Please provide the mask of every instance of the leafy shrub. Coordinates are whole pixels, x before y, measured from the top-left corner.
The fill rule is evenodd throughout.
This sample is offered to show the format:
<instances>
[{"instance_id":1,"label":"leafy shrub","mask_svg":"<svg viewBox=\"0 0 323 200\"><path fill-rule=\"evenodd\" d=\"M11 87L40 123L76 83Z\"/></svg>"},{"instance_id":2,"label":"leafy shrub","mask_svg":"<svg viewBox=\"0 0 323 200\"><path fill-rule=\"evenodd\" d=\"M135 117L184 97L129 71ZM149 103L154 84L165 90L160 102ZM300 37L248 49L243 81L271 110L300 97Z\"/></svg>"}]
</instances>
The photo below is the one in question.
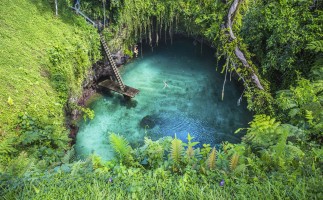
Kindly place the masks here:
<instances>
[{"instance_id":1,"label":"leafy shrub","mask_svg":"<svg viewBox=\"0 0 323 200\"><path fill-rule=\"evenodd\" d=\"M277 91L276 103L281 110L287 111L282 118L287 122L299 127L305 127L306 133L312 137L311 139L322 143L323 138L322 137L323 120L322 108L323 110L322 102L322 90L323 86L322 82L316 82L312 83L308 80L301 78L303 79L298 80L296 87L292 87L288 90Z\"/></svg>"},{"instance_id":2,"label":"leafy shrub","mask_svg":"<svg viewBox=\"0 0 323 200\"><path fill-rule=\"evenodd\" d=\"M38 159L44 160L48 163L59 161L59 158L64 155L64 149L66 149L66 144L68 141L66 133L61 133L56 131L54 126L47 125L43 125L40 121L30 116L26 113L22 114L19 118L20 119L17 128L20 134L19 141L17 147L19 150L23 149L33 156Z\"/></svg>"}]
</instances>

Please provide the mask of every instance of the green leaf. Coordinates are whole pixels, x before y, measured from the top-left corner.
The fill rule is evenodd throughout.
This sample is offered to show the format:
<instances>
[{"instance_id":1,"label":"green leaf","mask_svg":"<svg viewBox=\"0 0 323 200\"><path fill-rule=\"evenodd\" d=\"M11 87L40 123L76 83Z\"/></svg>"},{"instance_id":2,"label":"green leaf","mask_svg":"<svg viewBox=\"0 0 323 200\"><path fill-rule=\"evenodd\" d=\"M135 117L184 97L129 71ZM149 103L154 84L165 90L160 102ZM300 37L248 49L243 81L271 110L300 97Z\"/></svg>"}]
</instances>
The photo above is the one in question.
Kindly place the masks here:
<instances>
[{"instance_id":1,"label":"green leaf","mask_svg":"<svg viewBox=\"0 0 323 200\"><path fill-rule=\"evenodd\" d=\"M189 146L193 146L192 147L200 143L201 142L193 142L189 144L191 145Z\"/></svg>"},{"instance_id":2,"label":"green leaf","mask_svg":"<svg viewBox=\"0 0 323 200\"><path fill-rule=\"evenodd\" d=\"M189 143L194 137L191 137L189 133L188 134L187 139Z\"/></svg>"},{"instance_id":3,"label":"green leaf","mask_svg":"<svg viewBox=\"0 0 323 200\"><path fill-rule=\"evenodd\" d=\"M323 40L318 40L320 41L314 41L308 44L306 49L312 50L317 53L319 52L323 52Z\"/></svg>"},{"instance_id":4,"label":"green leaf","mask_svg":"<svg viewBox=\"0 0 323 200\"><path fill-rule=\"evenodd\" d=\"M293 117L299 113L300 109L298 108L294 108L290 110L288 114L289 116L293 118Z\"/></svg>"}]
</instances>

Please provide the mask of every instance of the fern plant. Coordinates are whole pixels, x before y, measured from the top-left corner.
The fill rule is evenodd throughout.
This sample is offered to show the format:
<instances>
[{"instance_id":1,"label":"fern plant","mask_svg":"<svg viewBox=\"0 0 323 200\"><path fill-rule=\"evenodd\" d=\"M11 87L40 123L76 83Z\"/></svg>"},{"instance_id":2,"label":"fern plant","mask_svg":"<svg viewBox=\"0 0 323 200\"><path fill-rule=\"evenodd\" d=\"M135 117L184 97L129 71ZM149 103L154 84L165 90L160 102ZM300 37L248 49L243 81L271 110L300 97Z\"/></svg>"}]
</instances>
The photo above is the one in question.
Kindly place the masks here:
<instances>
[{"instance_id":1,"label":"fern plant","mask_svg":"<svg viewBox=\"0 0 323 200\"><path fill-rule=\"evenodd\" d=\"M206 164L207 162L207 166L210 170L214 170L216 167L216 150L214 146L210 154L209 154Z\"/></svg>"},{"instance_id":2,"label":"fern plant","mask_svg":"<svg viewBox=\"0 0 323 200\"><path fill-rule=\"evenodd\" d=\"M239 160L239 156L236 152L231 158L230 163L230 170L233 171L237 168Z\"/></svg>"},{"instance_id":3,"label":"fern plant","mask_svg":"<svg viewBox=\"0 0 323 200\"><path fill-rule=\"evenodd\" d=\"M191 141L195 138L194 137L190 137L192 136L188 133L187 139L188 141L187 145L186 154L187 162L190 162L194 157L195 155L194 146L200 143L198 142L193 142Z\"/></svg>"},{"instance_id":4,"label":"fern plant","mask_svg":"<svg viewBox=\"0 0 323 200\"><path fill-rule=\"evenodd\" d=\"M13 147L14 143L12 140L13 139L9 139L3 138L0 142L0 155L12 153L16 151L17 150Z\"/></svg>"},{"instance_id":5,"label":"fern plant","mask_svg":"<svg viewBox=\"0 0 323 200\"><path fill-rule=\"evenodd\" d=\"M127 164L131 165L133 160L132 153L132 149L127 140L122 136L118 135L114 133L110 133L109 137L110 143L113 149L116 154L117 158L121 163Z\"/></svg>"},{"instance_id":6,"label":"fern plant","mask_svg":"<svg viewBox=\"0 0 323 200\"><path fill-rule=\"evenodd\" d=\"M277 127L279 127L280 123L281 122L276 122L275 118L271 118L270 116L262 115L256 115L253 120L250 124L250 128L247 129L247 135L243 137L243 141L248 144L250 144L253 149L256 150L260 150L268 147L276 143L279 136L276 132ZM238 133L241 129L237 131Z\"/></svg>"},{"instance_id":7,"label":"fern plant","mask_svg":"<svg viewBox=\"0 0 323 200\"><path fill-rule=\"evenodd\" d=\"M171 143L171 157L174 163L179 164L181 160L183 147L182 145L182 141L176 138L174 138Z\"/></svg>"},{"instance_id":8,"label":"fern plant","mask_svg":"<svg viewBox=\"0 0 323 200\"><path fill-rule=\"evenodd\" d=\"M305 110L305 117L310 125L313 125L313 121L314 117L313 116L313 112L311 111Z\"/></svg>"},{"instance_id":9,"label":"fern plant","mask_svg":"<svg viewBox=\"0 0 323 200\"><path fill-rule=\"evenodd\" d=\"M61 160L62 163L67 164L74 162L75 158L75 151L73 147L71 149L66 152L64 156Z\"/></svg>"},{"instance_id":10,"label":"fern plant","mask_svg":"<svg viewBox=\"0 0 323 200\"><path fill-rule=\"evenodd\" d=\"M207 159L207 157L212 149L210 146L210 144L203 144L203 147L200 152L201 156L205 159Z\"/></svg>"},{"instance_id":11,"label":"fern plant","mask_svg":"<svg viewBox=\"0 0 323 200\"><path fill-rule=\"evenodd\" d=\"M190 160L194 157L194 150L192 146L188 146L187 150L186 151L186 155L189 161Z\"/></svg>"},{"instance_id":12,"label":"fern plant","mask_svg":"<svg viewBox=\"0 0 323 200\"><path fill-rule=\"evenodd\" d=\"M278 107L284 110L288 111L288 117L289 115L288 123L300 127L306 127L305 130L312 135L311 138L317 141L321 140L321 132L323 126L321 110L323 109L322 102L323 81L319 80L315 81L312 81L302 78L297 81L297 85L294 87L292 87L288 90L279 91L276 100ZM317 73L318 77L323 77ZM323 69L321 73L323 75Z\"/></svg>"},{"instance_id":13,"label":"fern plant","mask_svg":"<svg viewBox=\"0 0 323 200\"><path fill-rule=\"evenodd\" d=\"M180 168L180 166L182 158L183 146L182 141L176 138L176 135L175 137L171 143L170 156L173 163L173 171L178 171Z\"/></svg>"},{"instance_id":14,"label":"fern plant","mask_svg":"<svg viewBox=\"0 0 323 200\"><path fill-rule=\"evenodd\" d=\"M285 157L285 150L288 134L287 130L283 130L280 132L282 132L281 136L279 140L275 146L273 147L276 153L276 157L278 158L279 157Z\"/></svg>"}]
</instances>

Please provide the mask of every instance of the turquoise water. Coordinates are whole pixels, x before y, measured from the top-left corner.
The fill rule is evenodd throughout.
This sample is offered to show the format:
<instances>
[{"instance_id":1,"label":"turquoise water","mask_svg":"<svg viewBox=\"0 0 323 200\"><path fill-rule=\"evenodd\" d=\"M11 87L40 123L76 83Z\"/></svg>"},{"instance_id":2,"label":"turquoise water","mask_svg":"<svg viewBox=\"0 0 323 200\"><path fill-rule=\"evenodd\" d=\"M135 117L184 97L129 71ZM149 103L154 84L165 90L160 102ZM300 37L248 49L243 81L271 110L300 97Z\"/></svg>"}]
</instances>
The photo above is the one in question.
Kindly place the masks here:
<instances>
[{"instance_id":1,"label":"turquoise water","mask_svg":"<svg viewBox=\"0 0 323 200\"><path fill-rule=\"evenodd\" d=\"M175 42L171 45L161 45L152 52L150 49L144 50L144 56L121 68L121 73L125 84L140 90L139 94L131 101L124 100L123 96L115 93L102 95L93 102L89 107L95 111L95 117L92 121L81 122L76 142L76 151L82 158L94 152L106 160L111 159L113 155L108 139L108 132L123 134L133 146L140 145L146 135L155 140L164 136L176 136L185 141L189 132L198 142L214 145L227 141L235 143L240 141L240 137L233 132L238 128L245 127L251 119L251 114L247 111L245 100L238 107L237 102L243 91L237 87L238 83L231 81L228 74L225 90L224 101L221 100L222 86L225 75L220 73L220 69L216 70L216 62L214 56L214 50L203 47L203 55L199 45L194 45L193 40L183 39Z\"/></svg>"}]
</instances>

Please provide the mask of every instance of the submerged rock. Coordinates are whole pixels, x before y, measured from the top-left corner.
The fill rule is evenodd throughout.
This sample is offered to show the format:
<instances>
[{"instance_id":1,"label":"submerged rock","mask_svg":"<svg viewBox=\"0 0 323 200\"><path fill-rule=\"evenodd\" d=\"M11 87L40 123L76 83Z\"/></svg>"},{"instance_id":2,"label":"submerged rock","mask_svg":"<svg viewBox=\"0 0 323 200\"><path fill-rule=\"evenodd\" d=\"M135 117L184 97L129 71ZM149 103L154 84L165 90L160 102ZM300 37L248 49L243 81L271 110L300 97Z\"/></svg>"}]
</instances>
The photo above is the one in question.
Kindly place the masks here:
<instances>
[{"instance_id":1,"label":"submerged rock","mask_svg":"<svg viewBox=\"0 0 323 200\"><path fill-rule=\"evenodd\" d=\"M140 127L142 128L151 129L155 127L156 123L156 119L155 117L150 115L147 115L141 119L140 123Z\"/></svg>"}]
</instances>

